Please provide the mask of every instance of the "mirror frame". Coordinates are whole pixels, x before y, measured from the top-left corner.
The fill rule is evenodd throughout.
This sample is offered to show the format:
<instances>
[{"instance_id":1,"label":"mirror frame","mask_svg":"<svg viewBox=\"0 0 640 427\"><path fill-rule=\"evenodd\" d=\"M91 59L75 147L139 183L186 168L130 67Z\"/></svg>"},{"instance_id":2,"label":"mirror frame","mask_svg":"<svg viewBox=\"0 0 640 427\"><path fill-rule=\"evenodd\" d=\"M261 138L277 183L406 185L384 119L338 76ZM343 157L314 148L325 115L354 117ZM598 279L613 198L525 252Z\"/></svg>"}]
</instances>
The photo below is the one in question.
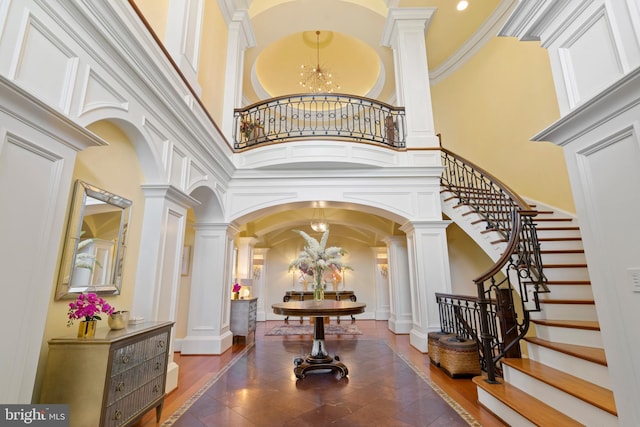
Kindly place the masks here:
<instances>
[{"instance_id":1,"label":"mirror frame","mask_svg":"<svg viewBox=\"0 0 640 427\"><path fill-rule=\"evenodd\" d=\"M131 215L132 201L102 189L80 180L76 180L73 193L64 243L55 299L74 298L80 293L90 292L98 294L120 294L122 283L122 275L128 228ZM77 285L73 283L77 268L76 267L79 245L83 241L81 238L84 219L87 212L87 198L92 198L110 205L113 210L120 213L120 218L117 238L114 243L114 249L110 260L112 264L108 272L110 280L106 283L99 284Z\"/></svg>"}]
</instances>

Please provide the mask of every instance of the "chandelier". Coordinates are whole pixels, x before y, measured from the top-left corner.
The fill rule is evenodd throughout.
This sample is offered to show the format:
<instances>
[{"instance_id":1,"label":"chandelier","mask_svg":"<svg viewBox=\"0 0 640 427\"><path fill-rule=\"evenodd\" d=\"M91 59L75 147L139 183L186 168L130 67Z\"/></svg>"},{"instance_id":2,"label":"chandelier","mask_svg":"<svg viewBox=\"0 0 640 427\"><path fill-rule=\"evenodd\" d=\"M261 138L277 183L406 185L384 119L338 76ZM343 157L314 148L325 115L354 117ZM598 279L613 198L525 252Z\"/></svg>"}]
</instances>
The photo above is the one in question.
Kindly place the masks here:
<instances>
[{"instance_id":1,"label":"chandelier","mask_svg":"<svg viewBox=\"0 0 640 427\"><path fill-rule=\"evenodd\" d=\"M340 89L340 86L334 83L332 79L332 75L326 67L320 65L319 44L320 31L316 31L316 49L317 57L315 66L301 65L300 80L299 84L309 92L320 93L332 93L336 89Z\"/></svg>"},{"instance_id":2,"label":"chandelier","mask_svg":"<svg viewBox=\"0 0 640 427\"><path fill-rule=\"evenodd\" d=\"M315 208L310 224L312 229L317 232L325 232L328 228L328 224L325 217L324 209L320 208Z\"/></svg>"}]
</instances>

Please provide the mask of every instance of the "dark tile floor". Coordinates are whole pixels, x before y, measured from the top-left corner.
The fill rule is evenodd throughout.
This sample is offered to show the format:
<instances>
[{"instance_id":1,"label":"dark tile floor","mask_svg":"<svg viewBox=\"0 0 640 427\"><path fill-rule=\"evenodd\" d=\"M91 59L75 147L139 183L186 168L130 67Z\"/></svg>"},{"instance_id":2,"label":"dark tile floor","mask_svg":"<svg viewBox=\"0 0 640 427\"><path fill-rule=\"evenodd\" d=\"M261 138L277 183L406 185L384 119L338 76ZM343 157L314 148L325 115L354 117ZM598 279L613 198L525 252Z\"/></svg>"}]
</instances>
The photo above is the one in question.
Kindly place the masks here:
<instances>
[{"instance_id":1,"label":"dark tile floor","mask_svg":"<svg viewBox=\"0 0 640 427\"><path fill-rule=\"evenodd\" d=\"M293 359L307 354L311 348L311 336L290 336L259 340L235 361L175 422L174 427L248 426L369 426L399 427L408 426L465 426L469 425L454 409L383 340L352 335L348 337L326 336L327 349L331 355L337 354L349 370L349 377L341 378L331 373L309 373L303 380L297 380L293 372Z\"/></svg>"}]
</instances>

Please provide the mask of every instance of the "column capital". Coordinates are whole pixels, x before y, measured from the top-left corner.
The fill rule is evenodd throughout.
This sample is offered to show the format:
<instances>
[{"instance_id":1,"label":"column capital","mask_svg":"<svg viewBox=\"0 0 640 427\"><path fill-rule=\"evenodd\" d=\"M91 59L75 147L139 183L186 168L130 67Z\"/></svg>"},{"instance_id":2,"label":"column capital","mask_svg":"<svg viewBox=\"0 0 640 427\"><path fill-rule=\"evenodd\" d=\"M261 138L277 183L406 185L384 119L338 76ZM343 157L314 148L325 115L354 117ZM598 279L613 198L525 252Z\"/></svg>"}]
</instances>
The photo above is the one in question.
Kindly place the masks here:
<instances>
[{"instance_id":1,"label":"column capital","mask_svg":"<svg viewBox=\"0 0 640 427\"><path fill-rule=\"evenodd\" d=\"M186 209L198 206L201 204L198 200L185 193L181 190L171 185L163 184L148 184L140 186L144 194L145 198L160 198L171 201Z\"/></svg>"},{"instance_id":2,"label":"column capital","mask_svg":"<svg viewBox=\"0 0 640 427\"><path fill-rule=\"evenodd\" d=\"M381 42L382 46L392 47L395 43L396 37L400 29L421 29L426 33L430 21L437 9L438 8L393 8L389 10Z\"/></svg>"},{"instance_id":3,"label":"column capital","mask_svg":"<svg viewBox=\"0 0 640 427\"><path fill-rule=\"evenodd\" d=\"M444 230L454 221L448 220L443 220L439 221L415 221L406 223L399 228L406 233L412 233L418 230L426 230L430 229L435 230Z\"/></svg>"}]
</instances>

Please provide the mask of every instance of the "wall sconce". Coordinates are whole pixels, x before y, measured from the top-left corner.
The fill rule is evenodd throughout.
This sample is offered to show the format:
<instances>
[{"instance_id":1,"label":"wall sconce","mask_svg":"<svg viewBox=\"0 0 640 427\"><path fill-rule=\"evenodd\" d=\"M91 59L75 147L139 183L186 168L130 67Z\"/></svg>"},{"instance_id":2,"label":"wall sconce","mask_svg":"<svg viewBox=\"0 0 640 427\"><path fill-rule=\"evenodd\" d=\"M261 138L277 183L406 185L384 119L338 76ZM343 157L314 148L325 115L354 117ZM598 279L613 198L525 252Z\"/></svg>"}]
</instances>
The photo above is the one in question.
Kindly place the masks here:
<instances>
[{"instance_id":1,"label":"wall sconce","mask_svg":"<svg viewBox=\"0 0 640 427\"><path fill-rule=\"evenodd\" d=\"M387 259L381 258L377 258L377 262L378 268L380 273L383 278L387 279L388 273L388 263Z\"/></svg>"},{"instance_id":2,"label":"wall sconce","mask_svg":"<svg viewBox=\"0 0 640 427\"><path fill-rule=\"evenodd\" d=\"M253 280L259 280L260 278L264 262L265 261L262 258L258 259L254 259L253 262Z\"/></svg>"}]
</instances>

